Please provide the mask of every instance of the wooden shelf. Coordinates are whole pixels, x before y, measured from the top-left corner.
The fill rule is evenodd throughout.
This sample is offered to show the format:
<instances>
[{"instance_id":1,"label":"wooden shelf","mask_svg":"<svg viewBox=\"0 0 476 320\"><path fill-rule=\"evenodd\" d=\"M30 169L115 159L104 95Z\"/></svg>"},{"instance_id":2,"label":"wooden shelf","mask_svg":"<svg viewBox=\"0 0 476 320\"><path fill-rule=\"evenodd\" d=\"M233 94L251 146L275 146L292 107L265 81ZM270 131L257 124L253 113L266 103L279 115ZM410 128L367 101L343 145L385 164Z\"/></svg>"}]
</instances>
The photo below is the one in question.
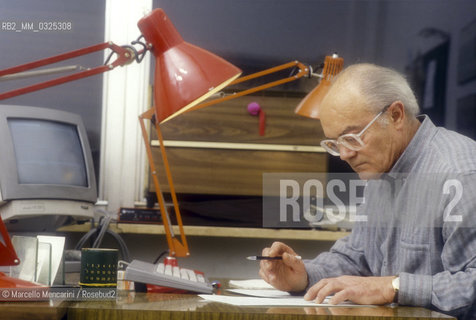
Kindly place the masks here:
<instances>
[{"instance_id":1,"label":"wooden shelf","mask_svg":"<svg viewBox=\"0 0 476 320\"><path fill-rule=\"evenodd\" d=\"M160 125L167 149L167 154L176 192L180 194L239 196L263 196L263 173L284 173L293 172L300 173L319 172L324 173L328 171L328 154L318 145L325 136L319 121L294 114L295 107L300 103L301 97L287 97L284 92L281 96L269 96L259 95L242 97L221 103L211 107L200 109L190 113L185 113ZM151 136L152 153L163 192L170 192L164 172L162 158L157 142L156 132L152 129ZM252 102L258 102L266 113L266 126L265 135L260 135L257 117L250 116L245 107ZM155 192L155 187L150 178L148 192Z\"/></svg>"},{"instance_id":2,"label":"wooden shelf","mask_svg":"<svg viewBox=\"0 0 476 320\"><path fill-rule=\"evenodd\" d=\"M251 228L229 227L186 226L183 226L186 236L215 237L250 238L272 239L281 240L279 239L287 240L291 239L296 240L308 240L331 241L335 241L349 234L349 232L339 231L313 230L281 229ZM159 235L166 234L162 225L144 224L132 224L118 223L110 225L110 229L117 233L130 234ZM79 225L74 225L62 227L57 230L60 232L87 232L90 228L90 223ZM174 232L178 234L178 226L173 227Z\"/></svg>"}]
</instances>

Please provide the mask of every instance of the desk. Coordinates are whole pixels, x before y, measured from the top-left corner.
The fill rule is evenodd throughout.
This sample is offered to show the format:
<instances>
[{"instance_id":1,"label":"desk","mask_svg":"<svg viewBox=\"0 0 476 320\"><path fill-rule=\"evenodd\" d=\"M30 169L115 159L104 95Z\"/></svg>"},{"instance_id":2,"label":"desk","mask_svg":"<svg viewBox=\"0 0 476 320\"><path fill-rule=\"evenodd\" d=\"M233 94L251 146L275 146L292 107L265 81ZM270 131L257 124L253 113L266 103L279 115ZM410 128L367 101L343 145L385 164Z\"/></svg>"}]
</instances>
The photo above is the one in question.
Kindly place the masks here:
<instances>
[{"instance_id":1,"label":"desk","mask_svg":"<svg viewBox=\"0 0 476 320\"><path fill-rule=\"evenodd\" d=\"M208 319L221 320L228 319L239 320L243 319L250 320L275 320L345 319L400 319L404 320L413 319L455 319L439 313L420 308L400 307L365 307L357 308L341 307L319 308L304 308L300 307L294 308L241 307L211 302L205 302L195 295L159 294L129 293L131 294L120 295L116 301L99 301L73 302L68 306L67 315L67 320L92 319L115 319L130 320L139 319L143 320L154 319L171 319L204 320Z\"/></svg>"},{"instance_id":2,"label":"desk","mask_svg":"<svg viewBox=\"0 0 476 320\"><path fill-rule=\"evenodd\" d=\"M50 302L0 302L0 319L46 319L51 320L108 319L134 320L170 319L205 320L209 319L220 320L230 319L235 320L273 320L354 319L373 319L398 319L402 320L417 319L455 319L439 313L422 308L402 307L361 307L357 308L345 307L313 308L291 307L240 307L212 302L207 302L195 295L189 294L163 294L123 293L114 301L105 300L95 301L67 302L56 301Z\"/></svg>"},{"instance_id":3,"label":"desk","mask_svg":"<svg viewBox=\"0 0 476 320\"><path fill-rule=\"evenodd\" d=\"M52 301L50 302L46 301L44 302L0 302L0 319L17 320L15 319L44 320L57 320L64 319L67 312L68 302L58 301Z\"/></svg>"}]
</instances>

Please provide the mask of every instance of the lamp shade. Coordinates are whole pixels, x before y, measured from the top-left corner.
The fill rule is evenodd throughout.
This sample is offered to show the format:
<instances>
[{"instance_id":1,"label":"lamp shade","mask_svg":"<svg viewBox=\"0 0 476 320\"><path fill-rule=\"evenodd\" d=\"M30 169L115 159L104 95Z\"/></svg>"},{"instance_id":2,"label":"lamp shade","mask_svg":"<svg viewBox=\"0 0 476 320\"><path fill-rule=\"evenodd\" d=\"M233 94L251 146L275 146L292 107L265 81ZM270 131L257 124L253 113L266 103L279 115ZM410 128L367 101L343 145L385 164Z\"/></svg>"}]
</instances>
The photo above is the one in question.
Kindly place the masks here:
<instances>
[{"instance_id":1,"label":"lamp shade","mask_svg":"<svg viewBox=\"0 0 476 320\"><path fill-rule=\"evenodd\" d=\"M241 74L241 70L219 57L205 50L184 41L170 20L162 9L156 9L138 22L138 26L148 44L152 44L152 52L155 58L155 85L154 95L157 121L164 122L184 112L203 101L212 94L222 89L235 79Z\"/></svg>"},{"instance_id":2,"label":"lamp shade","mask_svg":"<svg viewBox=\"0 0 476 320\"><path fill-rule=\"evenodd\" d=\"M319 119L319 108L322 101L325 96L329 90L335 77L342 71L344 62L343 58L340 58L335 54L331 56L326 56L323 69L322 78L320 82L300 103L295 109L295 113L304 116L315 119Z\"/></svg>"},{"instance_id":3,"label":"lamp shade","mask_svg":"<svg viewBox=\"0 0 476 320\"><path fill-rule=\"evenodd\" d=\"M325 82L323 81L317 86L308 94L304 98L295 109L295 113L299 115L315 119L319 119L319 107L323 98L326 94L330 87L330 82Z\"/></svg>"}]
</instances>

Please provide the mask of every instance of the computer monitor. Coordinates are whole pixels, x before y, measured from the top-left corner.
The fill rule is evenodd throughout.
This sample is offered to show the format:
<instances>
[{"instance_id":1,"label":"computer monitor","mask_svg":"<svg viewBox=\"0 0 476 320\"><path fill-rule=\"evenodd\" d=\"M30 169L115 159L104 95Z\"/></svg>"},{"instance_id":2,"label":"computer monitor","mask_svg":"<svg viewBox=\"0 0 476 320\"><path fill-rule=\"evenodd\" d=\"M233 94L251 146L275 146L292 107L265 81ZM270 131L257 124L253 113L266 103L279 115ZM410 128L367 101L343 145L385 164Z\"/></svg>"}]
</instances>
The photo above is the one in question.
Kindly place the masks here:
<instances>
[{"instance_id":1,"label":"computer monitor","mask_svg":"<svg viewBox=\"0 0 476 320\"><path fill-rule=\"evenodd\" d=\"M72 113L57 110L33 107L10 105L0 105L0 214L9 231L15 230L24 231L38 231L48 228L54 219L69 217L87 219L94 217L94 205L97 200L97 188L91 152L85 128L80 116Z\"/></svg>"}]
</instances>

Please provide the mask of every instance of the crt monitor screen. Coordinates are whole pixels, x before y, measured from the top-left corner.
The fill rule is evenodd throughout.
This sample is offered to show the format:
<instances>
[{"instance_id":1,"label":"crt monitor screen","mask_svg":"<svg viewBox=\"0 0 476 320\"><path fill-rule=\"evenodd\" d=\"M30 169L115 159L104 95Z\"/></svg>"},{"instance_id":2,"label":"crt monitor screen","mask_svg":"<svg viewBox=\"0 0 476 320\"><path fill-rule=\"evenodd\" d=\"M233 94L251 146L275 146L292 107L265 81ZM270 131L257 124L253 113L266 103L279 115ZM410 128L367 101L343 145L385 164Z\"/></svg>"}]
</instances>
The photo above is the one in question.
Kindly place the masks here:
<instances>
[{"instance_id":1,"label":"crt monitor screen","mask_svg":"<svg viewBox=\"0 0 476 320\"><path fill-rule=\"evenodd\" d=\"M53 109L8 105L0 105L0 213L3 221L31 217L44 217L50 215L58 215L89 218L93 216L94 205L97 200L97 188L91 152L85 127L80 116L76 114Z\"/></svg>"},{"instance_id":2,"label":"crt monitor screen","mask_svg":"<svg viewBox=\"0 0 476 320\"><path fill-rule=\"evenodd\" d=\"M7 120L11 134L17 164L18 180L20 184L74 185L84 187L88 186L87 172L80 140L75 125L47 120L16 118L11 118Z\"/></svg>"}]
</instances>

